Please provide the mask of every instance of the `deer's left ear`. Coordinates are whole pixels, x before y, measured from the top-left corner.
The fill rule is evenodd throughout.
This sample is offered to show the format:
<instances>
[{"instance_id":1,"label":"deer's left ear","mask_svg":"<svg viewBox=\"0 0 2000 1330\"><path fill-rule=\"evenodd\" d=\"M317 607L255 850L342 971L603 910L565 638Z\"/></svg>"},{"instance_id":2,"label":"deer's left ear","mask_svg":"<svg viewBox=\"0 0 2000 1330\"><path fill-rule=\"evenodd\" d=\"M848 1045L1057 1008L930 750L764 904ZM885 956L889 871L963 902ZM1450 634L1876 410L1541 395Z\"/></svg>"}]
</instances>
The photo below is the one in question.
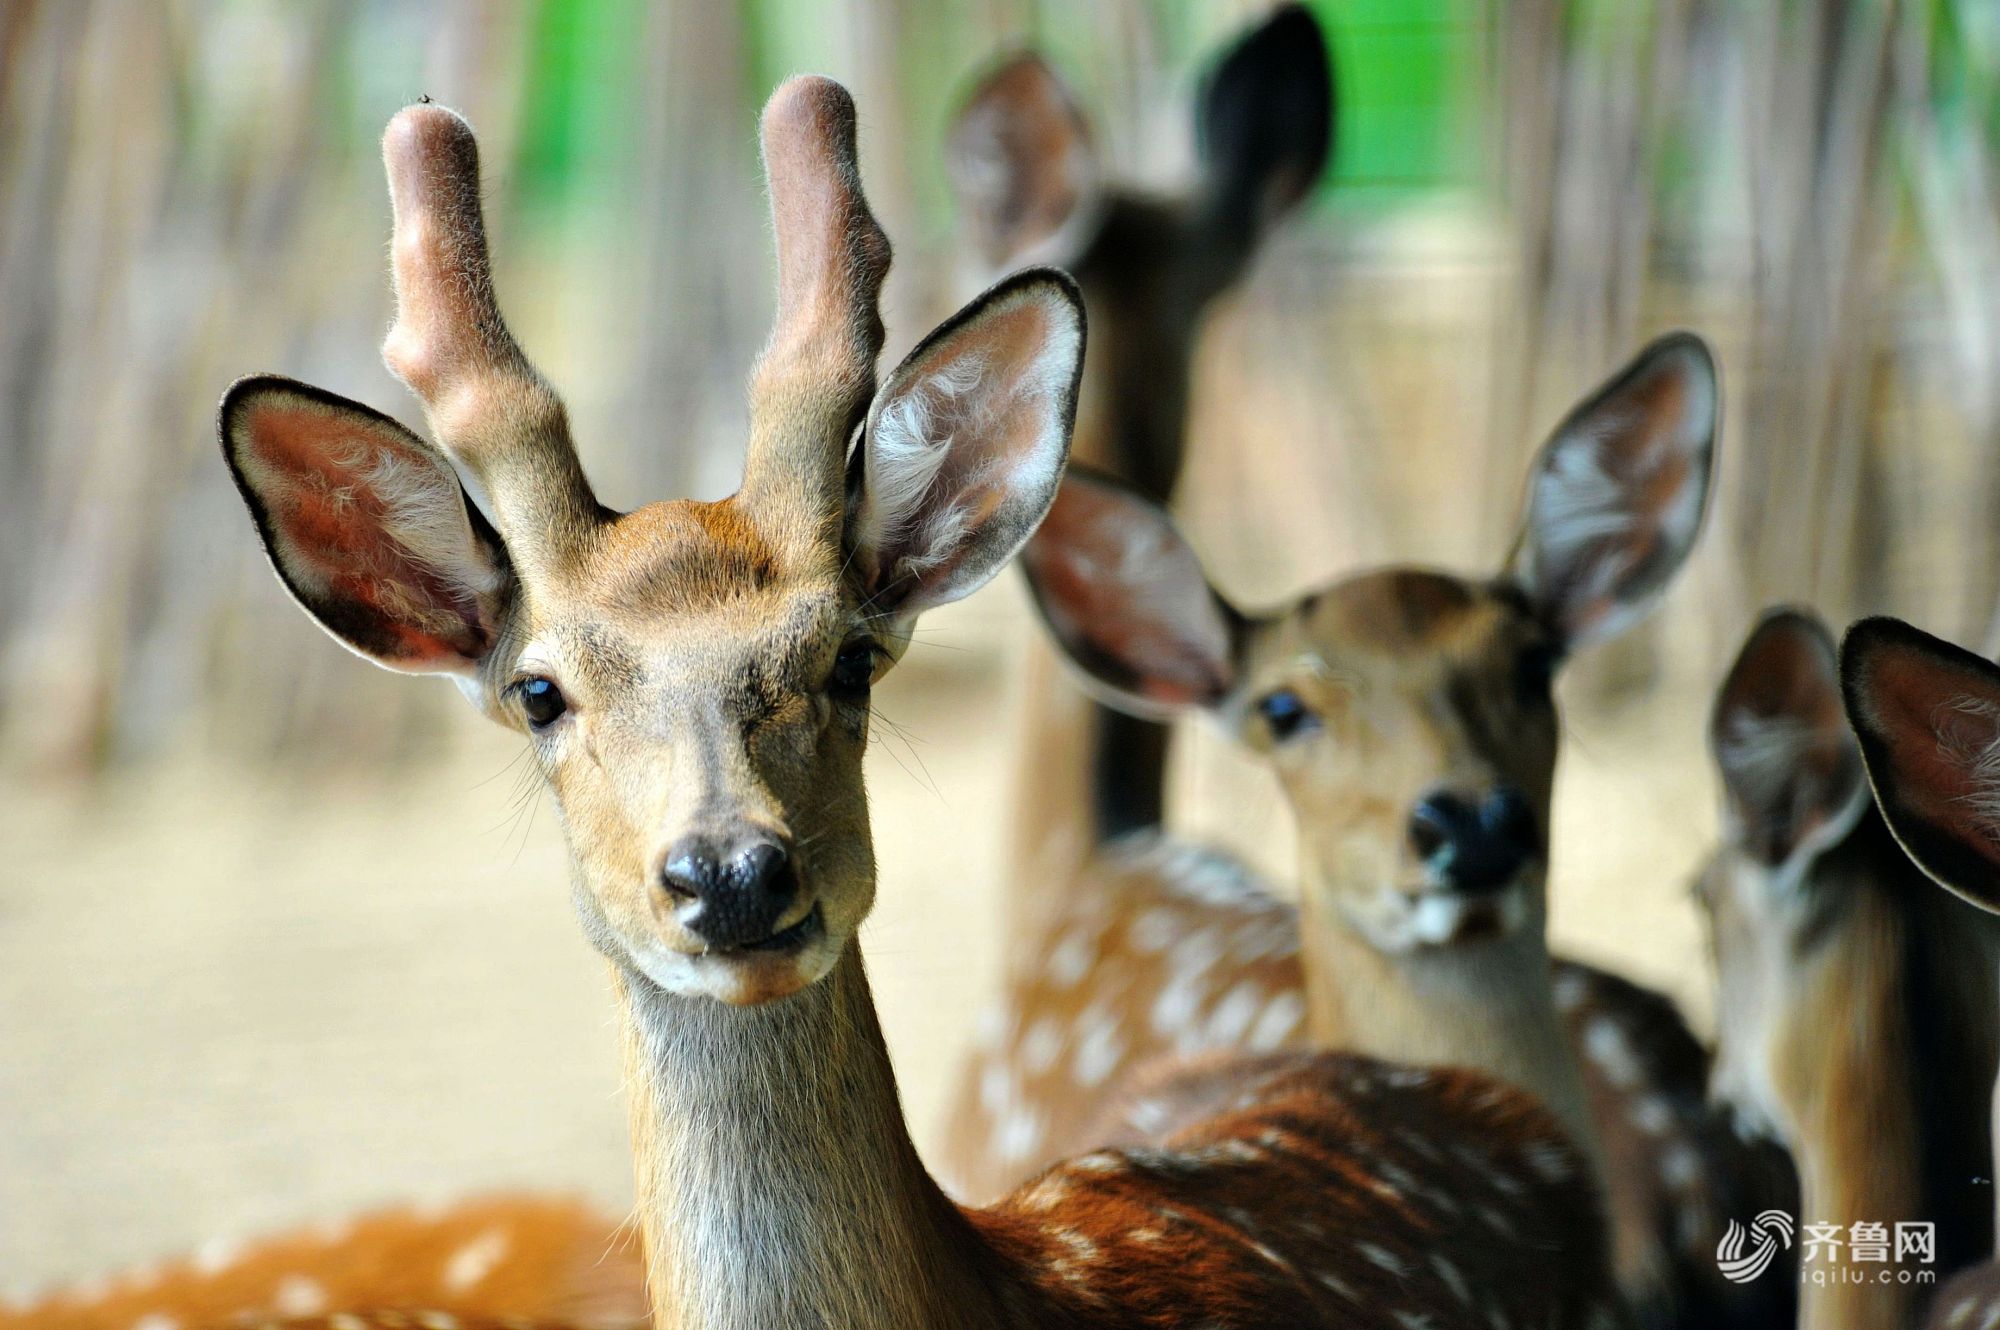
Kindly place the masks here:
<instances>
[{"instance_id":1,"label":"deer's left ear","mask_svg":"<svg viewBox=\"0 0 2000 1330\"><path fill-rule=\"evenodd\" d=\"M1084 308L1073 281L1054 269L1036 269L1017 274L992 288L926 338L890 376L870 407L862 440L850 464L845 541L864 603L895 632L924 610L966 596L993 577L1031 535L1052 504L1066 463L1084 347Z\"/></svg>"},{"instance_id":2,"label":"deer's left ear","mask_svg":"<svg viewBox=\"0 0 2000 1330\"><path fill-rule=\"evenodd\" d=\"M1919 867L1934 879L1973 904L2000 913L2000 667L1894 618L1871 618L1852 626L1842 646L1840 671L1847 714L1857 736L1878 803L1894 834Z\"/></svg>"},{"instance_id":3,"label":"deer's left ear","mask_svg":"<svg viewBox=\"0 0 2000 1330\"><path fill-rule=\"evenodd\" d=\"M1285 4L1226 52L1204 78L1196 126L1211 217L1240 236L1252 236L1311 195L1331 157L1335 128L1335 75L1324 32L1305 4Z\"/></svg>"},{"instance_id":4,"label":"deer's left ear","mask_svg":"<svg viewBox=\"0 0 2000 1330\"><path fill-rule=\"evenodd\" d=\"M1711 480L1720 415L1720 387L1714 359L1702 338L1678 332L1658 339L1564 420L1540 452L1531 475L1524 526L1512 563L1512 573L1568 650L1610 638L1649 611L1684 564L1701 527Z\"/></svg>"}]
</instances>

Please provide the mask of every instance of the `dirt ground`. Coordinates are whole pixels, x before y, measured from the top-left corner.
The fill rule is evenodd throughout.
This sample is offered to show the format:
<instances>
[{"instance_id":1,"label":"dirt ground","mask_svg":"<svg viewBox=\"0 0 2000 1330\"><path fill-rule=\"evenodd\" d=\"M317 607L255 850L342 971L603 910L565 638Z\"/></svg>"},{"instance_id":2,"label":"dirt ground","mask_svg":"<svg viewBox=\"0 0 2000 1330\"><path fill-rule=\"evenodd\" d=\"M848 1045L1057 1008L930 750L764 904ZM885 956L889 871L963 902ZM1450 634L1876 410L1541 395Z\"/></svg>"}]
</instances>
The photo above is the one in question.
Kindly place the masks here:
<instances>
[{"instance_id":1,"label":"dirt ground","mask_svg":"<svg viewBox=\"0 0 2000 1330\"><path fill-rule=\"evenodd\" d=\"M502 1185L579 1190L618 1210L631 1201L623 1109L605 975L571 919L560 835L545 797L515 809L517 740L467 713L448 763L381 781L273 778L196 759L124 773L84 799L15 780L0 788L9 830L0 872L0 1290L18 1293L279 1225L401 1199L435 1200ZM883 894L863 941L919 1143L934 1133L960 1053L999 968L999 847L1010 778L1012 655L1031 628L1012 579L935 620L920 650L883 685L877 705L908 741L877 739L870 776ZM1709 978L1684 886L1714 822L1699 736L1702 698L1661 696L1612 720L1571 716L1557 803L1556 929L1563 944L1674 991L1706 1023ZM1244 825L1242 808L1276 809L1273 793L1208 738L1183 745L1177 786L1189 828L1210 828L1281 868L1290 852L1281 813Z\"/></svg>"}]
</instances>

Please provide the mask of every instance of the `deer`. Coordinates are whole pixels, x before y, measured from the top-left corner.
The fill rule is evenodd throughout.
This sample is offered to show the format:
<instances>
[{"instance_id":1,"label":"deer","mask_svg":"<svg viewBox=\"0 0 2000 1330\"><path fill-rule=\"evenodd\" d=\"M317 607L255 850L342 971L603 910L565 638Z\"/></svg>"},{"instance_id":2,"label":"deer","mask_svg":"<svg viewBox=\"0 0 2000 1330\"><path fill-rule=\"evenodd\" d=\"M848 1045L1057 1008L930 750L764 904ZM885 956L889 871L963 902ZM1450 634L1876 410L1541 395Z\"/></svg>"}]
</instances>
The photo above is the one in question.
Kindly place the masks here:
<instances>
[{"instance_id":1,"label":"deer","mask_svg":"<svg viewBox=\"0 0 2000 1330\"><path fill-rule=\"evenodd\" d=\"M232 385L219 412L223 451L275 573L304 611L346 647L392 670L448 676L486 716L520 733L560 812L582 934L607 959L628 1068L638 1210L656 1328L1046 1326L1621 1325L1590 1175L1556 1119L1527 1096L1475 1072L1406 1067L1360 1056L1267 1056L1219 1069L1238 1097L1150 1150L1092 1153L1059 1165L996 1206L966 1210L946 1198L912 1147L856 938L876 891L862 763L872 685L904 653L921 612L970 594L999 572L1048 512L1064 470L1085 333L1076 287L1056 270L1030 268L995 285L923 339L878 385L879 295L891 251L861 192L853 101L831 80L802 75L779 86L760 130L778 259L775 327L751 375L749 443L741 489L720 501L669 500L617 514L590 491L563 407L500 317L480 212L476 140L463 118L432 103L405 108L385 133L397 312L383 356L423 404L433 443L365 405L271 374ZM389 1321L361 1308L307 1322L337 1330Z\"/></svg>"},{"instance_id":2,"label":"deer","mask_svg":"<svg viewBox=\"0 0 2000 1330\"><path fill-rule=\"evenodd\" d=\"M1099 699L1149 717L1200 713L1273 767L1299 825L1303 861L1296 908L1233 855L1159 835L1109 843L1064 889L1064 904L1016 955L1005 993L951 1114L944 1164L960 1194L978 1196L1105 1132L1152 1130L1179 1112L1146 1085L1148 1064L1230 1050L1317 1047L1482 1070L1538 1094L1602 1171L1613 1213L1621 1288L1649 1320L1761 1325L1782 1314L1783 1290L1736 1288L1718 1277L1711 1252L1740 1195L1790 1197L1788 1169L1766 1149L1746 1154L1703 1103L1708 1058L1666 999L1547 953L1544 890L1557 721L1551 686L1561 661L1633 623L1657 601L1695 543L1712 471L1720 398L1714 360L1699 338L1680 333L1657 340L1561 421L1533 466L1520 540L1505 568L1484 579L1407 566L1365 571L1260 613L1241 611L1209 583L1195 552L1159 505L1132 487L1074 466L1021 562L1046 627Z\"/></svg>"},{"instance_id":3,"label":"deer","mask_svg":"<svg viewBox=\"0 0 2000 1330\"><path fill-rule=\"evenodd\" d=\"M1844 713L1853 730L1874 803L1896 843L1920 871L1965 906L1989 914L2000 913L2000 815L1996 815L1994 751L2000 750L2000 668L1982 657L1891 617L1861 619L1848 630L1840 648L1838 680ZM2000 1258L1968 1267L1936 1292L1928 1324L1941 1330L1981 1330L2000 1321ZM1988 948L1956 979L1992 990L1996 971ZM1960 1085L1969 1088L1991 1063L1962 1068ZM1995 1018L1991 1008L1976 1032L1964 1037L1992 1039ZM1948 1269L1943 1228L1939 1228L1938 1267ZM1955 1014L1945 1011L1923 1013L1933 1024ZM2000 1112L1995 1112L1988 1129L2000 1128ZM1989 1232L2000 1226L1988 1215ZM2000 1096L1988 1102L2000 1110Z\"/></svg>"},{"instance_id":4,"label":"deer","mask_svg":"<svg viewBox=\"0 0 2000 1330\"><path fill-rule=\"evenodd\" d=\"M434 1318L470 1324L505 1320L561 1324L581 1330L627 1330L646 1323L645 1274L635 1232L579 1200L529 1194L501 1194L464 1199L444 1207L389 1207L247 1241L217 1238L183 1257L126 1272L116 1280L64 1290L15 1307L0 1303L0 1330L196 1330L317 1316L347 1308L420 1309Z\"/></svg>"},{"instance_id":5,"label":"deer","mask_svg":"<svg viewBox=\"0 0 2000 1330\"><path fill-rule=\"evenodd\" d=\"M1120 478L1161 504L1171 500L1182 469L1193 362L1211 310L1243 277L1274 227L1301 208L1328 167L1335 135L1336 81L1326 36L1308 8L1282 5L1221 53L1202 77L1192 129L1200 167L1193 183L1171 194L1145 194L1109 182L1078 98L1043 57L1029 50L1004 58L976 82L951 123L946 142L946 171L976 269L987 280L1027 263L1050 263L1069 271L1080 286L1092 329L1072 449L1078 462ZM1029 934L1049 907L1051 895L1100 841L1157 824L1163 815L1168 729L1101 705L1062 685L1057 660L1042 642L1027 646L1005 902L1010 935Z\"/></svg>"},{"instance_id":6,"label":"deer","mask_svg":"<svg viewBox=\"0 0 2000 1330\"><path fill-rule=\"evenodd\" d=\"M1840 658L1831 632L1808 610L1770 610L1754 627L1718 691L1708 737L1724 796L1721 843L1698 879L1697 896L1708 924L1718 978L1719 1031L1714 1092L1747 1129L1781 1141L1799 1162L1803 1223L1933 1223L1938 1270L1962 1267L1993 1248L1992 1153L1987 1091L1996 1073L1996 966L2000 964L2000 927L1960 900L1929 888L1876 805L1843 697ZM1871 1329L1914 1325L1933 1287L1914 1283L1828 1279L1824 1268L1807 1267L1801 1291L1803 1323Z\"/></svg>"}]
</instances>

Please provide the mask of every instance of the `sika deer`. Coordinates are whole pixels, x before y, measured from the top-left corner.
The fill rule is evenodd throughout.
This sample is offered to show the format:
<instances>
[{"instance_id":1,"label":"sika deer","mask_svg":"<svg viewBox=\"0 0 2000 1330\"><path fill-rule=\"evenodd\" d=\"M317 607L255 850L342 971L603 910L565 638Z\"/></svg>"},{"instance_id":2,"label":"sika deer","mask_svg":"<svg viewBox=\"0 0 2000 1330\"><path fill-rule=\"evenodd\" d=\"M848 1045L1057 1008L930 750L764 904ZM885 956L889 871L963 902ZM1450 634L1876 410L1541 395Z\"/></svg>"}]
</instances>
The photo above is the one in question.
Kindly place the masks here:
<instances>
[{"instance_id":1,"label":"sika deer","mask_svg":"<svg viewBox=\"0 0 2000 1330\"><path fill-rule=\"evenodd\" d=\"M1963 901L1988 913L2000 912L2000 805L1994 755L2000 751L2000 667L1897 620L1876 617L1854 625L1842 646L1839 673L1846 714L1856 734L1875 800L1891 834L1920 869ZM2000 1323L2000 1260L1971 1268L1937 1292L1929 1324L1937 1330L1982 1330ZM1994 970L1988 929L1976 972L1941 976L1941 982L1992 985ZM1876 1075L1896 1076L1905 1065L1892 1048L1877 1050ZM1943 1027L1958 1013L1949 1010L1914 1013L1913 1024ZM1961 1069L1961 1094L1972 1090L1990 1063ZM1972 1038L1994 1038L1993 1008L1989 1008ZM1991 1187L1990 1169L1981 1179L1966 1179ZM1940 1249L1938 1269L1949 1268Z\"/></svg>"},{"instance_id":2,"label":"sika deer","mask_svg":"<svg viewBox=\"0 0 2000 1330\"><path fill-rule=\"evenodd\" d=\"M877 299L890 251L859 190L852 103L837 84L803 77L780 88L764 112L763 139L779 256L778 324L751 380L752 429L743 489L720 503L674 501L614 514L589 491L560 404L508 333L494 299L479 216L475 143L463 120L435 105L405 109L387 132L399 312L384 354L424 402L438 449L371 409L274 377L240 381L222 407L223 446L278 575L310 614L347 646L393 669L450 674L489 717L522 733L560 806L585 936L608 958L626 1036L641 1217L656 1326L727 1330L809 1327L1465 1326L1617 1323L1596 1207L1582 1162L1532 1100L1472 1073L1411 1070L1348 1056L1268 1058L1229 1070L1241 1099L1156 1151L1084 1156L984 1212L953 1206L926 1174L907 1135L856 939L876 886L861 767L872 681L903 654L920 611L971 593L1014 555L1053 501L1064 464L1084 335L1075 287L1057 273L1032 270L1001 283L933 333L876 389Z\"/></svg>"},{"instance_id":3,"label":"sika deer","mask_svg":"<svg viewBox=\"0 0 2000 1330\"><path fill-rule=\"evenodd\" d=\"M1192 189L1174 196L1148 196L1108 186L1078 102L1053 70L1032 52L1003 61L976 86L953 125L946 150L949 175L983 272L993 276L1030 262L1053 263L1073 273L1081 289L1092 329L1073 446L1075 460L1127 481L1161 504L1170 500L1181 470L1193 357L1213 302L1241 278L1271 227L1305 201L1324 172L1333 140L1335 88L1325 35L1308 9L1285 4L1218 59L1205 76L1193 127L1202 169ZM1010 931L1018 936L1048 909L1053 891L1101 840L1161 821L1168 731L1151 721L1093 705L1062 683L1053 655L1039 640L1029 646L1007 895Z\"/></svg>"},{"instance_id":4,"label":"sika deer","mask_svg":"<svg viewBox=\"0 0 2000 1330\"><path fill-rule=\"evenodd\" d=\"M401 1209L384 1210L243 1243L209 1242L188 1257L129 1272L110 1284L69 1290L14 1309L0 1303L0 1330L164 1330L253 1325L347 1308L415 1308L459 1322L503 1319L558 1323L584 1330L629 1330L648 1319L637 1234L582 1203L545 1197L497 1196L463 1201L442 1212Z\"/></svg>"},{"instance_id":5,"label":"sika deer","mask_svg":"<svg viewBox=\"0 0 2000 1330\"><path fill-rule=\"evenodd\" d=\"M1276 768L1301 826L1303 912L1278 901L1232 857L1155 838L1107 847L1086 873L1066 884L1065 907L1019 952L988 1054L960 1093L945 1154L953 1176L975 1197L1103 1130L1107 1099L1125 1073L1160 1055L1311 1044L1491 1072L1540 1094L1594 1157L1606 1153L1622 1288L1642 1309L1683 1309L1690 1324L1767 1323L1772 1292L1729 1287L1715 1274L1713 1244L1748 1186L1739 1152L1701 1104L1707 1060L1665 1000L1571 964L1553 981L1544 935L1545 836L1558 730L1550 679L1568 653L1620 631L1657 599L1694 542L1707 493L1719 401L1713 366L1701 342L1684 334L1659 341L1563 422L1536 465L1520 547L1509 569L1486 581L1399 567L1356 576L1266 614L1244 616L1208 586L1197 559L1158 507L1125 487L1075 471L1022 561L1047 624L1102 697L1148 715L1201 710ZM1153 1126L1142 1096L1135 1128Z\"/></svg>"},{"instance_id":6,"label":"sika deer","mask_svg":"<svg viewBox=\"0 0 2000 1330\"><path fill-rule=\"evenodd\" d=\"M1949 1271L1993 1248L1988 1092L1996 1071L1995 968L2000 961L2000 931L1975 910L1930 887L1896 844L1869 794L1859 749L1843 712L1836 646L1817 618L1780 609L1757 624L1720 690L1709 735L1724 790L1723 840L1698 889L1711 929L1719 980L1716 1091L1745 1123L1785 1143L1799 1163L1805 1224L1933 1223L1938 1267ZM1908 1326L1933 1290L1924 1285L1846 1279L1821 1261L1805 1267L1804 1323L1865 1328Z\"/></svg>"}]
</instances>

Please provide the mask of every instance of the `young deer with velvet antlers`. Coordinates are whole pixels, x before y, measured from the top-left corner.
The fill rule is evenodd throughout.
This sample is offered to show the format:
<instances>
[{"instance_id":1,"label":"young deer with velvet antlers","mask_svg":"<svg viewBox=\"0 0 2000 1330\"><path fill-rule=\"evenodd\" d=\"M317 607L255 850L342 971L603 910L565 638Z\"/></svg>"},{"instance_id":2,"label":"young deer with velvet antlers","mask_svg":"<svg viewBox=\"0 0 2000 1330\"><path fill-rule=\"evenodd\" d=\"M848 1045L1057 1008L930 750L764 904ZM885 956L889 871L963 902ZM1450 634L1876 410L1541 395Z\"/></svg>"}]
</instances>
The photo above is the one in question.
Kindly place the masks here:
<instances>
[{"instance_id":1,"label":"young deer with velvet antlers","mask_svg":"<svg viewBox=\"0 0 2000 1330\"><path fill-rule=\"evenodd\" d=\"M1193 187L1173 195L1146 195L1108 185L1079 102L1049 65L1032 52L1006 60L981 79L958 114L948 138L947 168L981 271L988 278L1029 263L1054 263L1076 277L1092 327L1072 448L1073 458L1163 504L1172 498L1182 467L1194 355L1211 306L1243 276L1271 227L1307 199L1325 169L1334 134L1335 84L1324 32L1306 8L1286 4L1231 46L1203 77L1194 124L1201 171ZM1028 646L1006 897L1010 930L1017 937L1035 924L1099 840L1157 824L1162 817L1168 729L1155 721L1097 705L1062 682L1054 655L1038 640Z\"/></svg>"},{"instance_id":2,"label":"young deer with velvet antlers","mask_svg":"<svg viewBox=\"0 0 2000 1330\"><path fill-rule=\"evenodd\" d=\"M919 612L973 591L1013 555L1053 501L1064 463L1084 331L1075 289L1055 272L1028 271L995 287L923 341L877 391L878 295L890 250L859 189L852 104L837 84L801 77L774 94L762 126L779 259L777 326L751 380L752 430L743 488L729 500L607 511L585 483L561 405L509 335L494 301L479 218L475 145L464 121L434 105L406 109L388 129L398 315L384 354L422 400L439 449L371 410L280 378L245 379L224 400L223 443L275 568L304 608L344 643L392 669L449 674L489 716L523 733L560 806L584 931L609 960L626 1034L640 1210L656 1325L667 1327L1562 1325L1617 1324L1593 1190L1555 1120L1525 1096L1472 1073L1407 1070L1358 1057L1269 1057L1228 1068L1229 1102L1158 1149L1084 1156L985 1211L951 1205L925 1172L908 1138L855 936L875 893L862 770L871 682L903 653Z\"/></svg>"},{"instance_id":3,"label":"young deer with velvet antlers","mask_svg":"<svg viewBox=\"0 0 2000 1330\"><path fill-rule=\"evenodd\" d=\"M985 1057L963 1087L948 1137L948 1170L976 1196L1101 1133L1122 1077L1156 1057L1310 1044L1429 1064L1478 1067L1537 1093L1607 1173L1622 1288L1651 1319L1762 1325L1783 1314L1783 1290L1736 1288L1717 1276L1712 1254L1724 1220L1769 1187L1790 1198L1783 1161L1750 1161L1702 1104L1707 1058L1666 1000L1575 964L1553 971L1545 940L1545 852L1557 733L1551 676L1570 652L1614 634L1650 607L1694 544L1708 487L1720 399L1713 364L1699 340L1681 334L1655 343L1559 426L1535 467L1522 537L1508 570L1485 580L1402 566L1358 575L1262 615L1242 614L1209 586L1196 558L1158 506L1124 486L1074 470L1022 559L1047 625L1103 698L1145 715L1203 710L1276 769L1300 823L1303 909L1282 903L1232 857L1154 837L1106 846L1016 962ZM1135 1131L1178 1120L1180 1110L1156 1095L1126 1095Z\"/></svg>"},{"instance_id":4,"label":"young deer with velvet antlers","mask_svg":"<svg viewBox=\"0 0 2000 1330\"><path fill-rule=\"evenodd\" d=\"M1803 1186L1803 1223L1934 1223L1936 1270L1944 1272L1979 1258L1993 1247L1989 1094L1996 1070L1996 964L2000 964L2000 929L1974 909L1925 883L1871 800L1859 747L1844 715L1836 645L1817 618L1781 609L1760 620L1720 689L1709 736L1724 792L1723 841L1699 882L1719 976L1716 1092L1747 1128L1782 1139L1797 1159ZM1935 1287L1895 1280L1849 1280L1820 1264L1800 1290L1804 1324L1878 1330L1911 1325Z\"/></svg>"},{"instance_id":5,"label":"young deer with velvet antlers","mask_svg":"<svg viewBox=\"0 0 2000 1330\"><path fill-rule=\"evenodd\" d=\"M1897 620L1877 618L1860 621L1849 632L1840 654L1840 687L1878 807L1896 841L1923 872L1978 910L2000 914L2000 667ZM2000 1259L1968 1269L1937 1292L1929 1322L1934 1330L1984 1330L2000 1323ZM1990 948L1975 956L1961 955L1962 962L1983 972L1954 976L1959 981L1992 985L1995 972ZM1961 1068L1959 1094L1968 1097L1993 1085L1976 1079L1990 1064ZM1919 1012L1912 1023L1936 1026L1963 1014L1952 1011ZM1995 1012L1990 1007L1976 1028L1989 1041L1994 1036ZM1944 1232L1939 1229L1939 1267L1945 1267ZM2000 1127L2000 1112L1995 1112L1988 1129ZM1991 1170L1983 1178L1990 1193ZM2000 1228L1989 1216L1989 1232Z\"/></svg>"}]
</instances>

